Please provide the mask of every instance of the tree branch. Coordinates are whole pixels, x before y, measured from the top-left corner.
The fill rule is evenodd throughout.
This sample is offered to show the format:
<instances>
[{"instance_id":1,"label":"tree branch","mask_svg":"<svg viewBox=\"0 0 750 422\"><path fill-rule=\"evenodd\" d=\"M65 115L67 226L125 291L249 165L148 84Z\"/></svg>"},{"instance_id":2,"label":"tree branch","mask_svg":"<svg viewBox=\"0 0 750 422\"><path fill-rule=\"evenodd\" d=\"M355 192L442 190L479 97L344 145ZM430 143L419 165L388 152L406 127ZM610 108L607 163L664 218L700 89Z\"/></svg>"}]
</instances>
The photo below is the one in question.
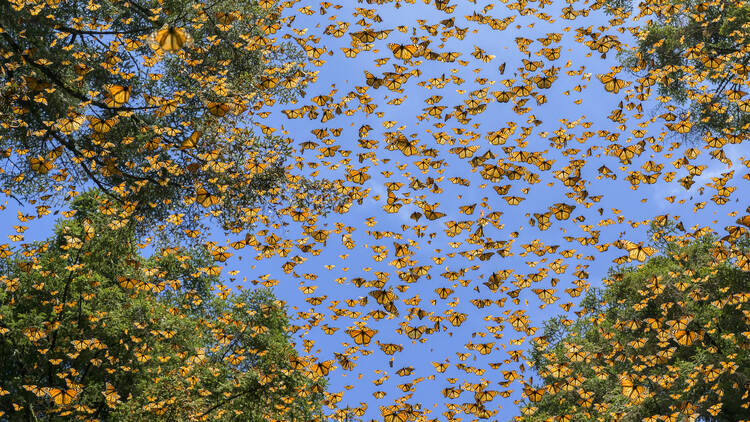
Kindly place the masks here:
<instances>
[{"instance_id":1,"label":"tree branch","mask_svg":"<svg viewBox=\"0 0 750 422\"><path fill-rule=\"evenodd\" d=\"M49 70L49 67L40 65L27 54L25 54L21 48L6 31L1 34L10 45L12 49L34 67L44 74L48 78L69 95L83 102L92 104L102 109L120 111L128 111L149 110L159 108L156 106L129 107L124 106L116 107L111 107L104 103L92 99L81 93L76 91L69 87L53 72Z\"/></svg>"},{"instance_id":2,"label":"tree branch","mask_svg":"<svg viewBox=\"0 0 750 422\"><path fill-rule=\"evenodd\" d=\"M61 321L63 317L65 310L67 299L72 282L74 277L74 272L69 270L69 276L67 280L63 291L62 302L61 301L62 307L60 313L56 315L52 326ZM49 348L51 353L54 353L54 349L58 338L58 334L59 330L55 329L53 333ZM48 382L52 384L52 365L50 362L48 369ZM73 265L77 265L79 261L80 257L81 249L79 248L74 259Z\"/></svg>"},{"instance_id":3,"label":"tree branch","mask_svg":"<svg viewBox=\"0 0 750 422\"><path fill-rule=\"evenodd\" d=\"M59 25L55 25L53 29L62 32L78 35L116 35L137 34L141 34L149 32L153 30L153 28L137 28L132 30L126 31L102 31L84 30L80 30L73 28L61 24Z\"/></svg>"}]
</instances>

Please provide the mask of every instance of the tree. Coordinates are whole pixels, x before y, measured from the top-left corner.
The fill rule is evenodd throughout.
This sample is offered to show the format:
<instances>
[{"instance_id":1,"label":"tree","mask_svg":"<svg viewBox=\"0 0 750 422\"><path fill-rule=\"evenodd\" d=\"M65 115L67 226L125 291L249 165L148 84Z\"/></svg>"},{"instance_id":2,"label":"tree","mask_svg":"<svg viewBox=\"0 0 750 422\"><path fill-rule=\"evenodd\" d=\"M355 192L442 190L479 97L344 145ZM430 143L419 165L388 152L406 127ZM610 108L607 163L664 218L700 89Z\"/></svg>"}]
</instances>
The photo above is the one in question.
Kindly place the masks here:
<instances>
[{"instance_id":1,"label":"tree","mask_svg":"<svg viewBox=\"0 0 750 422\"><path fill-rule=\"evenodd\" d=\"M320 415L325 381L306 369L290 342L287 317L283 305L267 289L232 292L220 283L218 261L224 251L201 248L166 248L147 258L140 255L132 224L121 225L115 215L102 208L103 194L92 191L72 200L72 218L60 220L51 239L31 244L16 252L4 250L0 283L0 395L0 416L1 420L58 421L75 419L124 421L225 420L261 421L272 420L311 420Z\"/></svg>"},{"instance_id":2,"label":"tree","mask_svg":"<svg viewBox=\"0 0 750 422\"><path fill-rule=\"evenodd\" d=\"M750 2L717 0L712 1L690 0L647 1L639 3L635 11L631 0L608 0L609 12L622 17L630 13L648 21L636 31L638 39L635 51L622 54L623 63L641 77L639 92L650 91L650 86L656 84L659 94L671 98L676 104L668 106L669 110L661 116L671 128L680 133L692 132L701 135L708 131L719 137L726 135L745 136L750 128L750 99L746 98L747 76L750 69L750 53L747 40L750 35Z\"/></svg>"},{"instance_id":3,"label":"tree","mask_svg":"<svg viewBox=\"0 0 750 422\"><path fill-rule=\"evenodd\" d=\"M527 385L525 391L527 401L521 421L569 420L574 421L733 421L750 420L750 304L750 255L745 244L729 254L725 243L707 236L682 245L672 237L661 256L653 256L644 265L611 272L606 289L592 289L582 303L585 314L575 321L555 317L545 324L544 335L536 339L532 356L535 369L542 379L542 385Z\"/></svg>"},{"instance_id":4,"label":"tree","mask_svg":"<svg viewBox=\"0 0 750 422\"><path fill-rule=\"evenodd\" d=\"M136 214L162 223L171 213L185 214L177 220L189 225L208 210L227 228L247 227L249 210L275 201L324 211L333 192L329 182L289 176L286 161L292 153L289 141L274 135L272 129L259 124L262 134L252 131L253 114L266 104L296 99L311 76L304 68L302 50L288 41L278 42L272 36L284 22L279 16L284 6L271 1L115 1L93 2L45 0L0 1L0 152L5 161L0 179L5 192L18 198L33 198L66 187L96 186Z\"/></svg>"}]
</instances>

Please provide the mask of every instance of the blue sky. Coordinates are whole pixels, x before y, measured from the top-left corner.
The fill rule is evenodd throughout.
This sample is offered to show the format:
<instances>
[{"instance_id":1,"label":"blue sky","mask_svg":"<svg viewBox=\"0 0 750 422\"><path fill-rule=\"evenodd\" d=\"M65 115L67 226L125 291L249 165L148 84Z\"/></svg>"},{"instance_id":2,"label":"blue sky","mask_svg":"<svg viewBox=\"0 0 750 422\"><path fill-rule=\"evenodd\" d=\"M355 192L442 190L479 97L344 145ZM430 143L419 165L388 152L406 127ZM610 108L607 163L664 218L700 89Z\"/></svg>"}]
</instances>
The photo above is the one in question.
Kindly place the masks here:
<instances>
[{"instance_id":1,"label":"blue sky","mask_svg":"<svg viewBox=\"0 0 750 422\"><path fill-rule=\"evenodd\" d=\"M380 407L402 401L432 411L425 417L445 420L446 403L472 403L473 393L465 390L457 400L447 400L441 390L484 381L488 390L509 391L509 397L496 397L486 408L499 412L492 418L505 421L520 413L515 403L522 397L518 380L505 387L497 384L514 370L526 378L533 376L524 359L513 361L510 352L529 348L529 338L508 323L512 315L528 317L530 326L540 327L547 318L564 313L561 304L580 300L564 291L576 287L577 269L587 272L590 286L600 286L615 258L627 253L612 246L603 252L576 240L590 230L599 230L599 245L622 238L635 242L648 242L645 222L659 214L679 215L685 227L706 226L719 230L735 220L728 213L745 207L732 197L728 206L720 207L711 202L711 178L735 170L731 184L742 190L747 170L739 144L723 148L733 167L714 161L702 146L669 134L655 149L650 145L623 171L618 159L604 152L612 142L597 135L586 137L584 132L604 130L621 133L618 143L626 147L641 140L631 133L642 120L631 117L621 129L607 118L624 96L606 93L596 77L618 64L613 52L603 58L575 40L575 28L605 25L609 18L596 11L572 21L559 18L562 2L541 10L556 19L552 24L531 15L522 16L500 3L483 13L486 4L461 1L450 15L422 2L376 5L348 2L321 15L319 2L300 2L286 11L297 15L292 27L318 38L333 55L322 55L326 62L312 69L320 73L298 104L281 104L269 108L271 115L257 122L276 128L296 146L310 140L326 146L310 132L322 128L341 128L340 136L329 136L332 145L351 153L347 156L324 157L315 149L298 153L303 163L320 162L318 176L342 180L348 163L330 166L347 157L355 170L368 165L371 178L359 187L369 192L345 214L332 214L317 220L318 229L333 230L317 255L306 254L293 247L289 255L260 259L251 246L234 252L226 271L237 270L236 283L250 286L265 278L276 280L275 293L286 302L296 326L319 315L318 325L294 334L299 351L324 362L348 350L357 365L350 372L337 368L330 373L330 393L343 392L338 408L367 405L364 419L381 419ZM330 120L288 119L282 111L308 105L316 95L331 95L336 102L365 85L365 70L377 75L394 71L394 64L422 72L404 83L402 92L371 88L367 91L382 116L362 111L338 115ZM426 34L417 20L433 25L453 16L456 26L469 28L464 40L449 38L440 49L439 36L430 36L433 51L459 52L467 64L424 61L420 66L393 58L387 43L407 43L415 26L419 37ZM557 79L549 90L534 89L548 98L541 106L529 100L530 111L521 115L512 110L513 103L496 103L491 92L506 89L502 81L513 78L518 86L523 59L542 61L542 68L558 67ZM478 146L477 156L490 149L498 159L523 166L539 175L538 183L504 179L492 183L449 150L461 145L462 138L467 146ZM383 21L372 23L373 30L392 30L391 34L354 58L345 58L341 48L351 47L348 33L339 38L324 34L325 26L339 21L351 23L347 32L358 31L356 8L374 8ZM487 88L487 109L464 124L452 119L419 119L429 97L440 94L445 115L469 98L468 93ZM444 165L422 171L415 162L425 157L386 150L385 132L399 132L425 148L435 148ZM374 287L357 287L351 279L375 280L386 277L385 288L397 295L398 316L379 320L361 318L369 312L382 308L370 294ZM442 320L440 330L415 342L396 330L403 326L434 326L428 316L408 318L410 308L418 307L434 316L447 317L452 311L466 314L467 320L457 328ZM676 178L632 189L625 170L636 170L649 160L666 165L664 171L676 171ZM541 45L535 41L528 56L517 49L517 36L535 40L549 33L561 33L561 57L553 62L535 54ZM483 283L496 271L513 270L503 284L511 292L522 280L545 267L548 275L520 291L517 303L502 291L492 292ZM589 197L579 202L565 194L572 191L553 176L573 160L586 160L579 169ZM467 238L482 224L485 238L505 243L512 254L480 260L471 254L484 245L467 243ZM690 147L701 153L689 163L707 166L688 191L676 182L686 171L671 164ZM544 232L528 222L534 213L543 213L559 202L577 206L568 220L556 221ZM520 150L537 153L554 162L546 172L512 160L512 153ZM356 347L346 330L361 324L378 331L369 347ZM503 32L466 19L476 11L500 19L516 16ZM447 215L434 221L411 219L420 197ZM307 237L299 223L289 221L287 226L269 229L278 236L293 241ZM405 183L395 194L404 204L396 213L386 213L387 182ZM518 127L504 145L491 145L484 136L512 124ZM394 242L411 245L410 266L397 269ZM415 283L402 283L397 272L428 265L429 271ZM427 89L418 82L443 76L461 78L464 83L449 82L444 88ZM573 135L565 150L553 148L549 139L560 128ZM26 241L49 236L49 218L26 231ZM366 137L380 141L372 151L358 146L359 130L364 124L373 128ZM532 289L556 288L557 303L544 306ZM454 237L446 235L446 221L471 221L471 227ZM539 256L524 249L523 245L557 246L556 252ZM432 134L445 131L456 139L455 145L438 144ZM494 342L493 351L485 356L465 345ZM432 177L439 188L415 189L409 186L416 177L421 183ZM654 96L643 104L644 115L661 112ZM287 274L281 267L296 254L305 260ZM486 63L472 56L475 46L496 57ZM386 355L377 342L403 346L402 352ZM658 120L647 127L645 136L658 137L663 128ZM440 300L434 290L443 286L455 290L449 298ZM373 151L378 160L359 163L357 154ZM615 180L600 177L600 166L606 166L618 176ZM479 308L471 302L482 299L505 302ZM12 221L19 208L10 202L4 216ZM549 266L557 260L568 268L557 275ZM231 240L217 229L209 237L220 242ZM433 362L451 364L443 374L435 371ZM312 306L304 298L326 296L320 305ZM524 197L519 205L509 205L504 196ZM461 365L469 365L484 371L482 375L466 372ZM471 216L460 212L462 206L477 204ZM302 294L301 286L317 286L313 295ZM452 183L451 178L467 178L469 186ZM464 270L457 280L449 280L445 274ZM349 226L352 249L342 242ZM404 391L398 386L415 382L414 391ZM413 366L411 374L400 376L396 371ZM308 16L297 12L308 5L314 13ZM324 326L338 329L333 335L324 334ZM345 303L367 297L366 305ZM492 187L511 186L501 195ZM308 166L298 173L309 175L315 171ZM629 36L609 29L627 43ZM338 317L331 308L350 311ZM523 127L531 132L518 142ZM493 211L502 213L498 219L488 218ZM405 34L395 29L401 25L409 27ZM374 60L390 57L381 67ZM358 98L351 98L352 110L359 104ZM399 106L387 102L404 97ZM575 249L566 259L560 252ZM587 7L580 2L573 5L576 10ZM388 252L375 260L378 249ZM422 237L414 228L424 225ZM569 129L565 122L580 122ZM497 69L505 62L505 74Z\"/></svg>"},{"instance_id":2,"label":"blue sky","mask_svg":"<svg viewBox=\"0 0 750 422\"><path fill-rule=\"evenodd\" d=\"M359 277L372 281L378 271L390 275L386 287L402 285L391 262L395 259L393 242L414 242L414 266L430 265L430 279L423 278L398 295L402 300L419 296L422 308L439 316L449 309L469 315L461 327L450 327L420 344L396 332L409 306L399 302L400 316L392 320L366 321L368 327L379 330L373 341L403 345L403 352L393 355L394 363L374 345L352 355L358 358L354 371L336 370L331 376L331 392L345 391L339 407L368 403L366 418L381 418L376 408L406 397L406 401L434 411L426 417L444 419L445 402L472 402L472 392L465 392L456 400L446 400L439 391L447 387L487 380L487 389L513 390L508 398L497 397L488 408L499 411L495 418L504 421L519 413L514 401L521 397L518 382L506 388L497 385L506 371L518 370L522 361L506 363L509 351L526 349L530 343L512 344L522 336L505 321L499 340L486 331L487 319L523 311L533 326L540 327L545 319L563 312L558 304L578 301L563 291L575 287L573 272L578 268L588 271L591 286L599 286L614 258L625 253L613 247L603 253L565 238L585 235L581 226L587 224L600 231L600 244L623 238L636 242L647 241L645 221L659 214L680 215L686 228L697 224L720 228L733 222L724 209L707 205L694 213L700 187L729 169L706 156L706 151L692 163L708 166L689 191L674 183L659 182L632 190L616 158L599 155L611 142L595 136L582 142L570 141L569 147L581 149L576 158L588 159L581 172L591 197L602 195L600 202L577 203L563 194L570 191L550 177L571 159L549 145L540 133L559 130L562 119L593 122L590 130L622 131L621 144L638 125L631 118L623 131L607 118L623 96L607 94L596 77L618 64L612 52L605 59L574 40L575 28L605 25L608 18L595 11L585 18L544 23L532 15L521 17L497 3L487 14L499 19L517 15L505 31L494 31L465 19L486 4L454 1L456 8L450 16L420 2L395 9L391 3L375 8L383 21L372 25L375 30L409 26L406 35L394 30L386 41L376 42L371 51L361 52L355 59L342 57L340 47L350 47L348 34L336 40L321 31L330 21L352 21L349 32L357 30L350 6L375 7L364 4L345 4L342 9L294 21L298 28L308 28L307 35L320 36L332 54L321 67L317 82L308 89L308 98L336 89L338 99L364 85L364 70L377 75L393 70L393 64L411 67L393 58L378 68L375 59L391 56L385 42L404 42L422 18L428 26L454 16L456 26L470 28L464 40L449 39L441 51L457 51L469 64L425 62L417 68L423 73L405 84L402 92L395 93L382 88L368 91L384 115L380 117L359 112L352 116L341 115L323 124L305 119L281 122L295 142L314 140L309 130L325 127L344 129L333 145L349 150L353 168L369 165L371 178L362 187L371 191L361 206L355 203L346 215L332 215L319 221L318 226L333 230L338 222L357 229L350 235L357 245L351 251L341 245L340 236L332 233L321 253L295 268L297 274L315 274L316 280L295 280L279 275L278 295L303 312L310 310L295 287L298 282L318 286L313 296L328 296L325 302L313 310L328 316L320 323L341 328L332 336L315 327L304 338L317 341L312 350L320 361L331 359L353 342L343 331L361 321L358 317L331 319L325 306L332 301L366 297L372 288L359 288L347 280ZM443 130L455 136L454 127L479 133L483 137L468 144L479 146L478 154L490 149L500 157L508 158L500 146L489 145L483 135L514 123L527 127L530 113L543 122L526 139L526 151L546 151L544 158L557 160L536 185L504 179L496 185L512 184L509 194L527 198L518 206L508 206L470 166L447 151L454 145L437 145L431 133ZM418 120L428 97L440 94L447 111L467 98L466 93L477 89L502 90L502 79L513 78L525 59L541 60L545 67L560 66L559 79L546 93L548 102L519 117L508 104L490 103L486 111L472 118L468 126L449 119L443 128L435 128L436 119ZM551 288L551 277L560 278L556 287L560 302L544 307L530 289L522 289L518 305L501 293L491 293L482 283L494 272L505 268L526 276L560 257L559 250L576 249L564 274L551 274L531 288ZM509 257L494 256L487 261L469 260L459 254L477 247L467 244L454 247L449 243L466 238L466 233L453 238L444 235L445 221L474 220L493 211L501 211L500 230L489 223L484 227L486 237L509 242L517 232ZM406 183L397 196L409 191L410 178L440 180L441 193L422 190L411 195L426 194L425 202L437 203L446 216L440 220L415 222L408 217L419 208L407 203L396 214L385 214L386 182ZM384 150L383 132L395 130L418 139L421 146L438 149L446 164L442 173L433 168L424 174L412 163L422 157ZM538 39L548 33L562 33L561 58L551 62L532 54L531 59L516 49L515 37ZM563 202L577 205L570 220L554 222L547 232L529 226L527 213L542 213L552 204ZM376 150L380 163L356 163L358 128L366 123L373 128L367 138L382 140ZM522 257L523 246L536 240L559 247L557 255L545 255L547 263L528 264L541 259L531 253ZM450 74L466 80L460 86L450 82L444 89L424 89L417 82ZM629 167L636 169L649 159L671 165L650 147ZM737 163L742 151L732 144L724 150L735 163L735 181L747 170ZM495 343L495 350L487 356L465 348L467 343ZM445 279L440 273L473 267L461 277L468 285ZM397 385L433 375L435 379L420 382L413 393L403 393ZM494 304L477 310L471 299L506 299L504 308ZM496 57L486 64L471 56L477 46ZM451 287L456 292L447 300L437 299L434 288ZM596 178L603 164L620 176L615 180ZM455 364L467 364L487 371L481 376L461 371ZM388 247L386 259L374 261L371 246ZM370 296L368 305L350 308L363 314L379 307ZM659 103L653 99L643 104L644 114L658 112ZM416 236L413 226L424 225L436 238ZM480 203L472 216L459 213L459 206ZM449 183L452 176L471 180L469 188ZM321 166L320 176L336 178L342 173ZM256 268L271 274L278 274L271 260ZM451 362L445 373L437 373L431 362ZM402 377L394 373L399 368L414 366L413 374ZM562 3L544 9L550 16L559 16ZM658 137L662 127L654 122L646 136ZM374 238L368 231L392 232L394 237ZM624 222L601 226L597 223L620 216ZM400 106L387 106L389 99L407 97ZM413 318L409 325L431 325L430 320ZM665 151L681 138L667 137ZM380 386L372 383L385 374L391 377ZM676 146L675 159L691 144ZM497 81L494 85L478 83L476 77ZM585 130L579 126L568 131L579 137ZM386 390L387 396L377 400L371 394ZM315 159L315 150L303 153L304 159ZM582 157L588 148L597 148L590 157ZM568 76L566 72L579 70L585 66L580 75ZM577 216L587 218L578 224L571 222ZM573 88L585 83L582 94ZM504 76L497 68L506 62ZM673 205L664 198L677 196ZM440 41L431 36L433 49ZM509 139L505 146L520 146ZM512 276L504 283L512 289ZM452 307L446 303L456 299L459 303ZM489 364L503 362L496 370ZM446 258L439 265L433 258ZM630 37L617 33L624 42ZM417 37L426 32L417 28Z\"/></svg>"}]
</instances>

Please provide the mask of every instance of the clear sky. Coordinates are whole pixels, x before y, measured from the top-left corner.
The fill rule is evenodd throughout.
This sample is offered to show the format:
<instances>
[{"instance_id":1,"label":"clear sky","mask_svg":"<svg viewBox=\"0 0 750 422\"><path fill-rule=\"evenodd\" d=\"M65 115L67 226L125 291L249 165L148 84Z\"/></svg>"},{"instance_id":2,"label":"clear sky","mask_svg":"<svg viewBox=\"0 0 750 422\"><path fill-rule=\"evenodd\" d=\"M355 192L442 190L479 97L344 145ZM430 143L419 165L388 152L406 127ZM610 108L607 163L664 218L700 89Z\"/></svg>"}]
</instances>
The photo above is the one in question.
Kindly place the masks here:
<instances>
[{"instance_id":1,"label":"clear sky","mask_svg":"<svg viewBox=\"0 0 750 422\"><path fill-rule=\"evenodd\" d=\"M498 413L492 419L507 420L520 413L515 403L522 398L520 379L505 386L498 383L513 379L513 371L526 379L534 375L523 357L513 360L514 351L529 349L531 337L513 328L512 319L527 316L529 327L540 327L547 318L565 313L561 305L578 302L578 279L599 287L616 257L628 254L615 246L595 248L619 239L647 243L647 221L660 214L679 215L685 227L706 226L719 230L735 220L727 213L740 208L733 197L725 208L711 202L711 179L734 169L733 183L741 193L747 182L738 144L724 147L732 167L712 159L702 145L672 134L650 144L626 167L611 152L614 144L627 147L651 136L659 139L663 129L660 119L637 133L639 123L663 112L654 96L643 102L643 117L634 116L638 109L623 110L628 119L621 127L607 117L625 97L625 89L618 94L607 93L595 75L607 73L618 63L613 51L603 57L575 39L577 28L606 26L610 18L597 10L573 20L560 19L563 1L539 9L555 20L546 22L534 13L522 15L500 2L450 1L456 8L448 14L420 1L377 4L345 2L324 9L319 2L298 2L285 13L297 15L290 28L282 28L276 35L321 38L314 46L326 48L319 66L309 65L319 75L299 103L273 105L269 116L254 121L277 129L276 134L289 138L298 151L288 162L298 159L305 165L295 173L342 180L349 170L367 166L370 178L360 185L344 180L368 193L345 214L334 213L318 219L316 229L331 230L325 243L309 239L320 252L316 255L292 248L290 255L261 258L251 246L236 251L225 272L236 270L235 283L250 286L270 278L278 297L287 302L293 323L301 327L294 335L299 351L320 361L334 360L329 392L343 392L337 408L368 406L363 419L382 419L380 408L400 401L432 411L425 417L445 420L449 404L473 403L473 392L465 391L456 399L445 398L443 389L484 382L499 395L485 407ZM499 103L492 93L520 85L524 60L541 62L529 75L541 75L544 69L556 68L557 78L549 89L533 88L547 99L540 105L532 95L523 114L514 111L514 102ZM477 146L475 157L491 150L487 164L512 163L539 177L487 180L467 160L459 157L456 148ZM388 43L407 44L410 36L428 37L432 51L461 53L454 62L403 60L394 58ZM322 106L316 119L289 119L283 111L313 105L317 95L330 96L333 104L350 99L330 120L321 123ZM633 186L626 178L631 170L654 173L641 167L650 160L677 174L673 180ZM362 31L361 18L375 30L392 32L351 58L341 48L352 48L352 32ZM676 182L687 171L673 164L690 147L700 152L689 164L706 166L688 191ZM397 91L366 86L366 71L380 78L386 72L407 73L418 70ZM576 206L567 220L550 217L550 229L542 230L529 220L560 203ZM372 294L377 289L393 292L398 315L377 320L367 314L383 307ZM559 174L572 164L580 167L580 180L588 194L584 199L563 183ZM282 215L285 226L268 229L278 236L295 242L306 237L302 225ZM409 157L397 149L388 151L388 135L415 139L419 152ZM487 107L463 123L450 113L473 98ZM358 346L346 331L360 324L377 332L368 346ZM538 53L548 33L562 36L546 48L560 47L560 58L551 60ZM513 18L504 30L496 30L471 18L476 13L500 20ZM393 213L386 212L389 182L404 185L393 193L403 206ZM435 331L410 340L405 327L435 327L435 316L444 317ZM536 153L550 164L548 170L519 160L518 152ZM26 233L26 241L48 237L49 224L34 224ZM484 285L493 273L512 270L496 292ZM398 268L395 243L409 245L408 266ZM545 306L533 289L554 289L559 300ZM434 220L412 218L415 212L425 213L423 203L446 215ZM516 127L504 144L491 144L486 135ZM416 282L406 283L398 274L419 267L426 271ZM426 115L431 96L443 96L435 105L446 106L439 117ZM351 24L340 38L325 32L327 25ZM573 135L564 148L554 147L555 131ZM468 28L462 40L452 36L441 42L441 34L462 28ZM464 313L467 319L457 327L446 320L453 313ZM11 201L3 215L11 222L19 210ZM357 365L345 371L338 359L344 353ZM528 54L518 50L519 36L532 41ZM289 274L281 268L296 255L302 258ZM380 289L368 284L356 286L358 277L367 281L386 280ZM404 349L390 356L380 346L391 343ZM215 228L210 237L220 242L233 241ZM427 88L429 79L448 81L443 88ZM455 222L465 222L462 231L452 236L448 232ZM596 133L604 130L620 134L616 142ZM471 345L491 343L491 351L485 355ZM607 29L624 42L632 42L629 34ZM445 300L434 291L440 287L454 290ZM360 138L379 141L372 149L363 148ZM484 236L473 244L471 235L481 226ZM339 147L332 157L323 156L325 146ZM300 151L302 143L316 141L315 149ZM319 140L312 131L325 128L330 132ZM610 169L616 178L602 177L602 165ZM312 294L303 294L302 286L317 286ZM422 158L442 163L420 167ZM435 370L439 363L450 363L443 373ZM367 113L368 95L377 108ZM589 7L580 2L571 5L576 11ZM437 157L424 156L425 149L437 151ZM620 76L631 82L635 78L623 71ZM581 244L597 235L597 244ZM14 232L11 223L4 225L7 234ZM441 133L453 138L440 144ZM571 319L578 307L572 306L567 314ZM549 253L533 253L551 246ZM363 125L372 128L361 136Z\"/></svg>"}]
</instances>

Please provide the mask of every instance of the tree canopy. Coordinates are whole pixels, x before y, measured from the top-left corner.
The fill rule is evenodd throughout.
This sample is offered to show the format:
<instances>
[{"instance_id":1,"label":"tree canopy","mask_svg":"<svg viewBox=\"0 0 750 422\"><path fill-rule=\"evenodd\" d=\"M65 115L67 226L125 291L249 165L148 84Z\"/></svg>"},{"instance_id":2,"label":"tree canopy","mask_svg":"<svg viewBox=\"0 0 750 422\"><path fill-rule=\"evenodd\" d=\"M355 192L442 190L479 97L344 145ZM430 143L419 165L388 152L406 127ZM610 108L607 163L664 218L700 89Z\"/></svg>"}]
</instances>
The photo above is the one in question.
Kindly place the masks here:
<instances>
[{"instance_id":1,"label":"tree canopy","mask_svg":"<svg viewBox=\"0 0 750 422\"><path fill-rule=\"evenodd\" d=\"M646 21L638 30L638 41L634 52L623 52L622 57L625 64L657 86L661 95L670 98L665 120L671 125L682 126L678 132L686 133L692 130L700 136L706 131L714 131L714 136L729 135L737 136L747 132L750 127L750 100L743 89L750 71L749 53L747 49L750 32L750 3L743 1L712 1L690 0L640 4L635 17ZM610 13L620 15L633 10L634 2L627 0L612 0Z\"/></svg>"},{"instance_id":2,"label":"tree canopy","mask_svg":"<svg viewBox=\"0 0 750 422\"><path fill-rule=\"evenodd\" d=\"M748 420L750 401L750 309L747 287L750 283L747 255L736 257L738 261L725 261L721 256L727 252L720 243L709 237L704 237L686 245L665 242L664 254L652 257L643 265L612 270L605 289L591 289L582 303L586 314L575 321L555 317L545 324L544 334L536 339L533 355L534 366L541 378L541 385L526 386L527 406L522 421L568 420L575 421L607 421L698 420L723 422Z\"/></svg>"},{"instance_id":3,"label":"tree canopy","mask_svg":"<svg viewBox=\"0 0 750 422\"><path fill-rule=\"evenodd\" d=\"M206 3L195 1L100 2L20 0L0 2L0 117L0 148L4 162L0 180L6 193L21 198L35 198L55 191L54 186L95 186L151 222L162 221L173 213L187 226L209 209L226 228L248 227L247 210L284 202L321 210L332 191L325 181L289 177L286 170L291 145L271 129L252 129L254 111L264 105L297 99L311 76L305 69L301 49L287 41L279 42L268 38L282 25L277 8L267 2L222 0Z\"/></svg>"},{"instance_id":4,"label":"tree canopy","mask_svg":"<svg viewBox=\"0 0 750 422\"><path fill-rule=\"evenodd\" d=\"M6 329L11 379L0 393L0 411L20 419L287 419L316 412L321 393L327 419L382 419L389 422L502 418L527 396L526 417L541 419L675 419L734 417L748 400L730 401L735 383L742 389L746 331L730 331L717 311L743 322L748 286L725 287L710 274L723 271L740 281L750 270L746 241L750 219L744 194L750 181L748 102L748 1L696 0L420 0L187 0L0 0L0 189L7 197L0 255L6 255L2 314L23 322ZM606 280L612 287L581 302L613 264L646 263L648 269L619 267ZM283 302L241 288L266 286L288 304L290 338L283 340ZM707 249L683 263L682 250L710 233ZM674 231L650 245L646 231L652 222ZM558 328L540 333L542 321L562 309ZM100 197L82 196L69 214L66 203L93 187ZM273 350L287 343L298 351L283 360ZM49 240L50 223L60 211L66 217ZM321 391L324 376L335 391ZM273 308L273 321L262 321Z\"/></svg>"},{"instance_id":5,"label":"tree canopy","mask_svg":"<svg viewBox=\"0 0 750 422\"><path fill-rule=\"evenodd\" d=\"M217 263L223 252L199 247L162 249L148 258L141 255L132 224L114 226L115 216L103 213L102 193L90 192L72 200L70 218L59 220L53 236L13 253L6 251L0 265L2 270L0 296L0 417L4 420L30 420L47 421L76 419L121 421L228 420L310 420L319 415L325 381L300 361L290 341L285 307L266 289L231 292L221 282Z\"/></svg>"}]
</instances>

